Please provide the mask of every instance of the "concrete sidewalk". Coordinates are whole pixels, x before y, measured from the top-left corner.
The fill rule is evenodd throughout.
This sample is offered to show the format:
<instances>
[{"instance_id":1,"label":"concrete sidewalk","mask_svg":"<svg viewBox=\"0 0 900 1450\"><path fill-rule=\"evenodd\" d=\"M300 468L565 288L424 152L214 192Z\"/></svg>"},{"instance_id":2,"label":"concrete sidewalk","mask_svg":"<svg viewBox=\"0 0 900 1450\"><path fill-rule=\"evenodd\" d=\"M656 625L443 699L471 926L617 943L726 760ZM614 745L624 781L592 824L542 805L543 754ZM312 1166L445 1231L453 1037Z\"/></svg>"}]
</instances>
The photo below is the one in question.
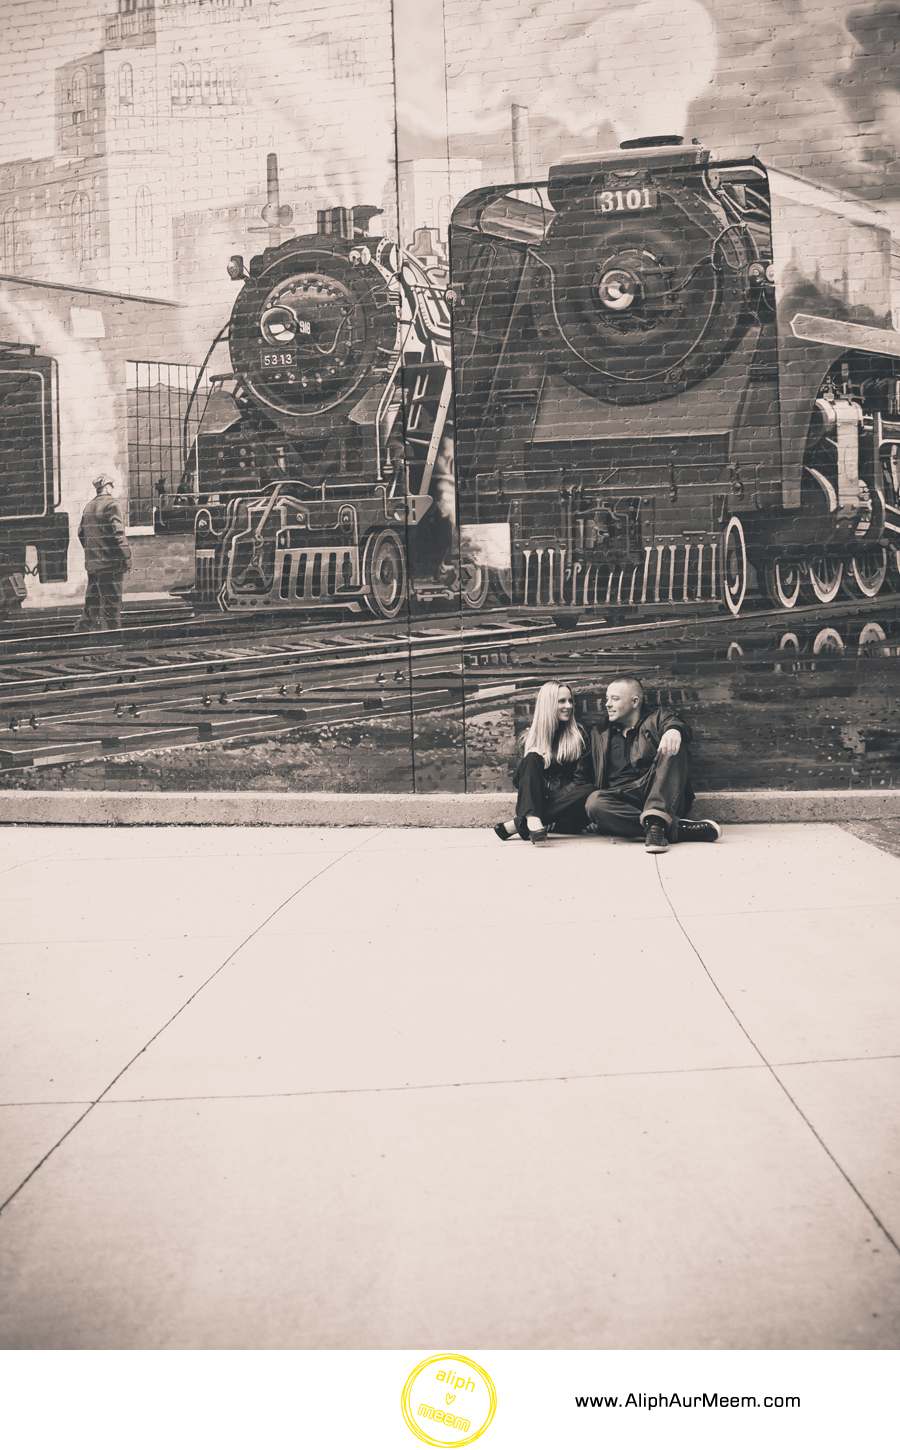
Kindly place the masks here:
<instances>
[{"instance_id":1,"label":"concrete sidewalk","mask_svg":"<svg viewBox=\"0 0 900 1450\"><path fill-rule=\"evenodd\" d=\"M18 826L0 829L0 1125L1 1346L8 1348L407 1348L427 1350L505 1348L897 1348L900 1344L900 1102L900 862L831 824L732 825L717 846L682 846L652 858L639 845L565 837L542 849L465 829Z\"/></svg>"}]
</instances>

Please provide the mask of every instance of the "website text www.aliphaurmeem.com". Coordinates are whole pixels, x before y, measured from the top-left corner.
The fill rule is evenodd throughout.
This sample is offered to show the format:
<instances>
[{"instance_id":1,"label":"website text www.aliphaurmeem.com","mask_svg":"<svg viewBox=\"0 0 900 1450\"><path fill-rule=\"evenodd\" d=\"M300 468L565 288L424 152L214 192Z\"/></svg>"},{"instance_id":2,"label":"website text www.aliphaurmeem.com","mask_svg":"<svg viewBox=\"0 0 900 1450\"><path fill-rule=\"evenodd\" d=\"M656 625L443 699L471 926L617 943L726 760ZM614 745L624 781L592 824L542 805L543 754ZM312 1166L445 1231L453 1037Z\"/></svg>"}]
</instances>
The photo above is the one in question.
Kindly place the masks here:
<instances>
[{"instance_id":1,"label":"website text www.aliphaurmeem.com","mask_svg":"<svg viewBox=\"0 0 900 1450\"><path fill-rule=\"evenodd\" d=\"M608 1409L624 1408L653 1410L658 1409L800 1409L800 1396L792 1395L742 1395L718 1393L682 1394L677 1392L652 1394L630 1392L627 1396L609 1395L575 1395L575 1405L579 1408Z\"/></svg>"}]
</instances>

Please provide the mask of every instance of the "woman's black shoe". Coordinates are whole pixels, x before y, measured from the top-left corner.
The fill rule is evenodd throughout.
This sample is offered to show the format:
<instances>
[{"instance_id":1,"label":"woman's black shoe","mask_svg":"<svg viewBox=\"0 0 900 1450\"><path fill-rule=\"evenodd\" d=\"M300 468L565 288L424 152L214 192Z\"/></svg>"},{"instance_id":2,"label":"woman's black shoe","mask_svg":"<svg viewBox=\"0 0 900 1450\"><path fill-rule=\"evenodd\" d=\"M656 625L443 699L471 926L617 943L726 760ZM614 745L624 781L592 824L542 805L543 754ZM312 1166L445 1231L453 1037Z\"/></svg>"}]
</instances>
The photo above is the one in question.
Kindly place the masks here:
<instances>
[{"instance_id":1,"label":"woman's black shoe","mask_svg":"<svg viewBox=\"0 0 900 1450\"><path fill-rule=\"evenodd\" d=\"M506 841L512 838L513 833L509 832L506 828L504 824L498 824L493 827L496 834L502 841Z\"/></svg>"},{"instance_id":2,"label":"woman's black shoe","mask_svg":"<svg viewBox=\"0 0 900 1450\"><path fill-rule=\"evenodd\" d=\"M545 845L548 841L548 830L545 826L538 830L530 829L529 832L531 843L535 845Z\"/></svg>"}]
</instances>

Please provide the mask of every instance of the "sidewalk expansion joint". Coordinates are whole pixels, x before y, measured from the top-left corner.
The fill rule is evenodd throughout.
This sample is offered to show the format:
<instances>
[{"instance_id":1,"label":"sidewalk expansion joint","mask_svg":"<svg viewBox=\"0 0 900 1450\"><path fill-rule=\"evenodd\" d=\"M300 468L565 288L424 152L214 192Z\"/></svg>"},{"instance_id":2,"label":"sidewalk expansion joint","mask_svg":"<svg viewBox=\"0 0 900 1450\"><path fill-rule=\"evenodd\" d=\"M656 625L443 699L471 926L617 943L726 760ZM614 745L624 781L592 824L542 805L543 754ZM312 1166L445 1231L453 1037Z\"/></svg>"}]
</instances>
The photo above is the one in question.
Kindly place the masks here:
<instances>
[{"instance_id":1,"label":"sidewalk expansion joint","mask_svg":"<svg viewBox=\"0 0 900 1450\"><path fill-rule=\"evenodd\" d=\"M462 1088L571 1083L613 1079L655 1077L726 1072L761 1072L784 1067L825 1065L862 1062L893 1061L900 1057L899 1053L787 1061L775 1063L733 1064L562 1074L540 1077L465 1080L429 1083L373 1085L345 1088L315 1088L260 1092L188 1094L132 1098L60 1099L0 1101L0 1108L59 1106L84 1107L130 1105L178 1102L246 1101L402 1092L433 1091Z\"/></svg>"},{"instance_id":2,"label":"sidewalk expansion joint","mask_svg":"<svg viewBox=\"0 0 900 1450\"><path fill-rule=\"evenodd\" d=\"M196 988L186 1000L131 1058L113 1078L103 1091L68 1128L0 1205L0 1215L63 1143L98 1105L102 1104L106 1095L137 1060L191 1004L200 993L212 982L279 912L315 881L361 847L362 842L358 842L347 850L326 863L318 873L304 882L269 913L239 945L235 947L208 978Z\"/></svg>"},{"instance_id":3,"label":"sidewalk expansion joint","mask_svg":"<svg viewBox=\"0 0 900 1450\"><path fill-rule=\"evenodd\" d=\"M718 984L674 907L663 883L658 856L655 863L660 886L665 897L671 908L674 919L708 979L737 1026L760 1058L760 1065L764 1066L798 1115L869 1215L891 1247L900 1255L900 1245L891 1233L829 1147L810 1119L800 1106L776 1071L776 1066L768 1061Z\"/></svg>"}]
</instances>

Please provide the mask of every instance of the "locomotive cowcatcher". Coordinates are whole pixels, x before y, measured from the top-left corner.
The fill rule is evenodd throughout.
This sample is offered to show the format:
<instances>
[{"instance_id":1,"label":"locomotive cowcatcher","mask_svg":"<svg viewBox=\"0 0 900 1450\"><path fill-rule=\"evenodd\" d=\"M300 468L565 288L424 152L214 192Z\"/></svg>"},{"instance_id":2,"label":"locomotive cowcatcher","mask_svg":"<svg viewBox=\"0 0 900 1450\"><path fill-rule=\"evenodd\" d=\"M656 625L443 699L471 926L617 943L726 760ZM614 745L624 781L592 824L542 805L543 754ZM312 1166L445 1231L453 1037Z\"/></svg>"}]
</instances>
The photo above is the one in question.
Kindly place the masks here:
<instances>
[{"instance_id":1,"label":"locomotive cowcatcher","mask_svg":"<svg viewBox=\"0 0 900 1450\"><path fill-rule=\"evenodd\" d=\"M738 614L749 588L787 609L801 600L828 603L839 593L870 598L896 576L900 526L900 337L891 324L891 235L883 213L736 153L714 155L699 144L661 136L552 168L546 182L484 187L462 199L452 216L450 251L460 525L493 529L498 583L510 602L573 619L583 610L716 604Z\"/></svg>"}]
</instances>

